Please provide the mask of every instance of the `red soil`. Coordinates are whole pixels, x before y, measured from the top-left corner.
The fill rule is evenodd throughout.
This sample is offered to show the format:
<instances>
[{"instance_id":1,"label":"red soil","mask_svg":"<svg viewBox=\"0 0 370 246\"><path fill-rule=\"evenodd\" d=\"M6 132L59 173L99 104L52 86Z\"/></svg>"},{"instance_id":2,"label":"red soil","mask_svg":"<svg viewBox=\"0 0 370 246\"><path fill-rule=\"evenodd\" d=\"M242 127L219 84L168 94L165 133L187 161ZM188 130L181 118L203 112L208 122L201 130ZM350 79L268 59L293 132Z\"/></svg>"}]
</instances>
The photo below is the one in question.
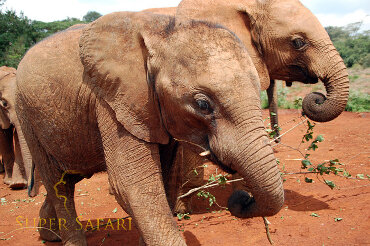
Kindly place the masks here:
<instances>
[{"instance_id":1,"label":"red soil","mask_svg":"<svg viewBox=\"0 0 370 246\"><path fill-rule=\"evenodd\" d=\"M317 124L314 130L314 137L321 133L326 140L318 144L319 148L311 156L312 162L317 164L329 159L339 159L345 169L355 176L359 174L365 174L365 180L326 176L328 180L334 181L337 187L333 190L323 183L319 181L315 175L290 174L285 176L286 181L284 184L286 200L283 209L276 215L267 219L271 222L270 228L271 236L276 245L370 245L369 231L370 227L370 184L366 174L370 174L369 158L370 154L370 128L369 113L351 113L345 112L337 119L328 123ZM188 245L269 245L266 235L263 218L244 219L237 219L214 205L208 209L208 202L193 197L193 204L194 212L189 220L176 221ZM2 180L2 175L0 175L0 198L5 198L0 206L0 237L9 240L0 240L0 245L44 245L36 229L23 229L17 220L25 222L28 218L28 226L32 226L34 218L38 219L38 213L44 199L45 189L41 188L42 193L33 199L27 198L25 190L9 190ZM77 185L75 200L78 213L84 226L90 222L95 226L98 218L105 218L105 223L110 218L119 218L127 216L108 192L107 178L105 172L94 175L90 180L85 179ZM299 159L303 158L299 152L285 146L298 147L306 128L304 124L283 136L281 145L274 147L275 152L286 172L291 173L301 172ZM139 236L136 227L132 225L132 231L116 230L102 226L99 231L86 232L87 240L89 245L137 245ZM231 192L231 184L224 188L215 188L210 190L216 197L219 205L225 206L227 199ZM297 110L280 110L279 118L281 123L287 122L292 119L300 116ZM284 133L298 122L291 122L282 126ZM207 174L215 172L215 166L211 166L206 169ZM309 184L304 182L305 177L312 178L315 183ZM303 153L308 145L303 143L299 148ZM46 242L45 245L61 245L61 243L52 243ZM128 229L128 221L125 221L126 229Z\"/></svg>"}]
</instances>

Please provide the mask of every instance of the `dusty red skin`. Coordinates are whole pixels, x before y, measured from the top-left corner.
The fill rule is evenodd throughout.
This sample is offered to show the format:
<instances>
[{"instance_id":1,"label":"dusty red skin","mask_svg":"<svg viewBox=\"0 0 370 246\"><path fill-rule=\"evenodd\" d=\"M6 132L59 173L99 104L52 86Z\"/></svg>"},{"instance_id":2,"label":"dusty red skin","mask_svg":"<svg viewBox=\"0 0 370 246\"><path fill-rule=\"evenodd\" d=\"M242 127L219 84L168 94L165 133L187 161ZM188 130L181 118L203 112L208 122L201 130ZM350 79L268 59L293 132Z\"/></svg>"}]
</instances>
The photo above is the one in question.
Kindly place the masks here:
<instances>
[{"instance_id":1,"label":"dusty red skin","mask_svg":"<svg viewBox=\"0 0 370 246\"><path fill-rule=\"evenodd\" d=\"M304 175L288 175L284 184L286 195L286 201L283 209L275 216L268 218L271 223L270 229L272 238L277 245L363 245L370 244L370 240L368 236L370 212L370 188L368 180L358 180L328 177L338 185L340 189L331 190L312 175L307 176L314 179L315 183L311 184L304 183ZM177 222L188 245L269 245L266 236L262 218L256 218L244 220L234 218L226 211L210 213L206 210L207 202L195 198L193 201L195 214L191 215L191 219ZM369 123L370 113L350 113L346 112L333 121L316 125L314 132L323 135L325 139L324 143L319 143L319 148L312 156L312 161L319 161L339 158L349 172L353 175L360 174L370 174L370 167L368 163L370 132ZM96 219L104 218L107 223L109 218L120 218L126 216L112 196L108 194L108 185L105 173L100 173L88 180L81 181L76 187L76 198L77 214L81 216L81 220L85 228L90 219L93 225L97 224ZM17 217L19 221L29 219L29 226L33 225L33 218L37 218L44 197L42 193L28 203L21 200L28 199L24 190L10 191L2 181L3 175L0 175L0 197L4 197L7 201L4 205L0 205L0 239L6 233L21 227L16 221ZM133 225L131 231L115 230L101 226L99 231L86 232L88 245L137 245L139 233ZM14 232L4 237L12 239L6 241L0 241L0 245L44 245L35 229L25 229ZM276 155L285 166L287 172L300 172L300 162L292 159L300 159L298 152L282 146L275 149ZM301 126L283 137L282 143L293 147L297 147L306 128ZM219 188L210 191L216 196L218 204L224 207L232 187L228 185L224 190ZM286 122L295 117L299 116L298 110L279 110L280 123ZM283 126L283 133L296 123L292 122ZM206 169L208 174L215 171L215 167L211 166ZM61 243L51 243L47 242L46 245L61 245ZM315 213L321 217L312 217L311 213ZM306 145L302 145L300 149L304 151ZM335 218L342 218L342 220L335 222ZM210 211L219 209L213 206ZM21 201L13 203L17 198ZM42 186L41 192L46 193ZM128 220L124 223L128 227ZM266 117L268 112L263 112Z\"/></svg>"}]
</instances>

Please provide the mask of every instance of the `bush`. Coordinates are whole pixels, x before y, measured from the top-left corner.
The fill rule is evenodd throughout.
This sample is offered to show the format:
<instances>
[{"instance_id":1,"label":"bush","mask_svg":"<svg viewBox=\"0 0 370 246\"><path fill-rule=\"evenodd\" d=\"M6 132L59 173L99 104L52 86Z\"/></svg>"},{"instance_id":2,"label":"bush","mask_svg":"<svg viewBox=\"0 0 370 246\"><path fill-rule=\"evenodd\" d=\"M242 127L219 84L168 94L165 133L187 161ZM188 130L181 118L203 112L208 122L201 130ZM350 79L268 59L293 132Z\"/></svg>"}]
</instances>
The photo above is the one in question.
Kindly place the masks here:
<instances>
[{"instance_id":1,"label":"bush","mask_svg":"<svg viewBox=\"0 0 370 246\"><path fill-rule=\"evenodd\" d=\"M358 112L369 112L370 110L370 95L368 94L354 91L350 91L349 97L347 105L345 109L345 111Z\"/></svg>"}]
</instances>

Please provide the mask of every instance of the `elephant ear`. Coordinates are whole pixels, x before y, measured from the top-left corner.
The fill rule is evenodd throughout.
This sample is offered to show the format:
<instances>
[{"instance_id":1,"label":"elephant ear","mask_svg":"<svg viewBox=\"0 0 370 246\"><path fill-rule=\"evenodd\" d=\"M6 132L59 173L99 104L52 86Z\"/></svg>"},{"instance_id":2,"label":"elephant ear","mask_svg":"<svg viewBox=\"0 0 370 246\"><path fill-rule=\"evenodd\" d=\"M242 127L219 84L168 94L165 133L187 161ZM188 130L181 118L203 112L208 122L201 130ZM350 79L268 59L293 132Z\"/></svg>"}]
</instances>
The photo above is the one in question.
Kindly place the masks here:
<instances>
[{"instance_id":1,"label":"elephant ear","mask_svg":"<svg viewBox=\"0 0 370 246\"><path fill-rule=\"evenodd\" d=\"M16 73L16 69L11 67L1 66L0 69L0 80L1 80L7 76L11 74L15 75Z\"/></svg>"},{"instance_id":2,"label":"elephant ear","mask_svg":"<svg viewBox=\"0 0 370 246\"><path fill-rule=\"evenodd\" d=\"M245 29L246 26L249 30L250 34L252 43L250 44L253 48L253 50L248 49L254 64L259 75L261 86L261 90L266 90L270 85L270 78L264 55L264 50L262 44L262 27L263 29L262 23L260 23L256 17L257 14L256 9L258 9L261 4L267 4L268 0L257 0L253 1L246 1L242 3L247 5L237 7L239 14L243 17L245 25L240 27L241 28ZM248 47L249 44L245 42L245 43ZM236 31L236 32L238 36L238 32Z\"/></svg>"},{"instance_id":3,"label":"elephant ear","mask_svg":"<svg viewBox=\"0 0 370 246\"><path fill-rule=\"evenodd\" d=\"M87 26L84 30L80 40L80 54L81 60L84 66L84 83L88 84L94 93L105 101L112 109L115 112L116 118L131 134L145 141L163 144L167 144L169 140L169 136L161 120L159 103L157 99L153 85L156 75L156 69L149 67L151 56L154 51L149 42L150 36L143 34L144 25L150 23L147 14L142 14L145 18L139 18L138 14L123 12L117 12L102 17Z\"/></svg>"}]
</instances>

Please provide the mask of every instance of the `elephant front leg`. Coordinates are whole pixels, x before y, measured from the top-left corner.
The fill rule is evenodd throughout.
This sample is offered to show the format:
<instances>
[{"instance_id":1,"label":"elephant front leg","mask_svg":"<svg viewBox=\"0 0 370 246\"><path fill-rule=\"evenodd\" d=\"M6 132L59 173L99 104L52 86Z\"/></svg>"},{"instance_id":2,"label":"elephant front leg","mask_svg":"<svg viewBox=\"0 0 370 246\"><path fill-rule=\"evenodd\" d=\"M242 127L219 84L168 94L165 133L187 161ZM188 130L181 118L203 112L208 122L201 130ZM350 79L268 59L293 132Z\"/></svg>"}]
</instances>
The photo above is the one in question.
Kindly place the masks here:
<instances>
[{"instance_id":1,"label":"elephant front leg","mask_svg":"<svg viewBox=\"0 0 370 246\"><path fill-rule=\"evenodd\" d=\"M99 128L101 133L108 174L110 183L113 187L116 199L125 211L129 213L140 232L142 239L146 245L161 245L165 246L170 245L186 245L179 232L172 215L167 201L161 174L159 149L157 144L147 143L133 136L124 129L123 126L109 115L99 116Z\"/></svg>"},{"instance_id":2,"label":"elephant front leg","mask_svg":"<svg viewBox=\"0 0 370 246\"><path fill-rule=\"evenodd\" d=\"M12 131L11 129L1 130L0 128L0 152L2 157L2 162L4 166L5 175L3 181L5 184L10 185L12 181L12 175L14 163L14 154L12 146Z\"/></svg>"},{"instance_id":3,"label":"elephant front leg","mask_svg":"<svg viewBox=\"0 0 370 246\"><path fill-rule=\"evenodd\" d=\"M280 132L278 122L278 101L277 88L277 84L275 80L270 80L270 85L268 89L267 90L268 99L269 107L269 113L270 117L271 129L275 132L274 137L276 143L280 143Z\"/></svg>"},{"instance_id":4,"label":"elephant front leg","mask_svg":"<svg viewBox=\"0 0 370 246\"><path fill-rule=\"evenodd\" d=\"M13 189L23 189L27 187L27 182L26 171L24 167L24 164L21 152L20 144L19 142L18 135L16 130L15 129L13 135L14 153L15 157L14 164L12 172L12 179L9 187Z\"/></svg>"}]
</instances>

